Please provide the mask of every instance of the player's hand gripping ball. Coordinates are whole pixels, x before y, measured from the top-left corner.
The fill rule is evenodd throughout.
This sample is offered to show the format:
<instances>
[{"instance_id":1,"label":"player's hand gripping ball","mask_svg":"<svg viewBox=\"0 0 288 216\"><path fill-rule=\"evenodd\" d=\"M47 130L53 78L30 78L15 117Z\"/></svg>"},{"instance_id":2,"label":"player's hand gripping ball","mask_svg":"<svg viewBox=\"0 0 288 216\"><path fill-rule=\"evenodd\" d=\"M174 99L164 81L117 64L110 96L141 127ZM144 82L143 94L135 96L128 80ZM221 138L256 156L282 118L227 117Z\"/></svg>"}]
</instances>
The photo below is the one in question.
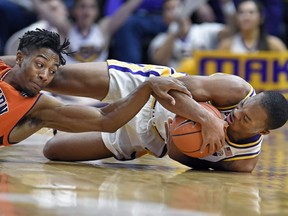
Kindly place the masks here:
<instances>
[{"instance_id":1,"label":"player's hand gripping ball","mask_svg":"<svg viewBox=\"0 0 288 216\"><path fill-rule=\"evenodd\" d=\"M200 154L200 149L203 142L201 131L201 126L199 123L195 122L192 120L176 115L173 120L171 127L171 133L172 139L177 148L183 153L187 155L195 158L199 158L203 157L208 156L209 152L209 146L206 146L205 150L201 153ZM201 105L207 110L213 114L217 117L223 119L223 116L219 110L212 105L207 103L200 102L199 104Z\"/></svg>"}]
</instances>

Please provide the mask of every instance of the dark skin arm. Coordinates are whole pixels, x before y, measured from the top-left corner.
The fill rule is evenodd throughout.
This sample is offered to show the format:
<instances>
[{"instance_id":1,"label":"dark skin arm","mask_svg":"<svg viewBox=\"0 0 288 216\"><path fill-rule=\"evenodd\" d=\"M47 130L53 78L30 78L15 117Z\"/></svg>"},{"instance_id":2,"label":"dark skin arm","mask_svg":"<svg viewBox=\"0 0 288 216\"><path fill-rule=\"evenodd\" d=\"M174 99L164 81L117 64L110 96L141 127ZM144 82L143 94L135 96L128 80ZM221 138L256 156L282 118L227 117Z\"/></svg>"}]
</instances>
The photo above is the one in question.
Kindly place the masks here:
<instances>
[{"instance_id":1,"label":"dark skin arm","mask_svg":"<svg viewBox=\"0 0 288 216\"><path fill-rule=\"evenodd\" d=\"M52 102L50 98L49 99L51 105L47 107L48 102L43 101L39 108L31 113L31 117L39 118L45 123L45 127L50 127L69 132L101 131L113 132L125 124L136 115L148 100L152 93L168 101L168 103L175 104L174 98L169 95L168 91L173 90L178 90L183 92L187 92L186 88L177 80L169 77L165 78L154 77L147 80L131 93L127 96L99 109L92 107L61 105L57 105L58 101Z\"/></svg>"},{"instance_id":2,"label":"dark skin arm","mask_svg":"<svg viewBox=\"0 0 288 216\"><path fill-rule=\"evenodd\" d=\"M109 82L108 67L106 62L89 62L87 63L82 63L66 65L59 67L53 79L49 85L45 87L44 91L45 90L59 94L71 95L78 96L89 97L101 100L105 97L108 91L109 87ZM14 67L16 64L16 56L0 56L1 60L11 67ZM81 80L81 82L78 81Z\"/></svg>"},{"instance_id":3,"label":"dark skin arm","mask_svg":"<svg viewBox=\"0 0 288 216\"><path fill-rule=\"evenodd\" d=\"M205 170L212 168L212 169L217 170L225 171L240 172L252 172L256 165L258 161L258 156L254 158L250 159L237 160L233 161L226 161L212 162L195 158L190 157L184 154L176 147L171 138L170 133L170 126L172 122L172 119L168 119L168 122L165 122L165 127L167 136L168 154L170 158L179 162L180 163L190 167L194 169Z\"/></svg>"},{"instance_id":4,"label":"dark skin arm","mask_svg":"<svg viewBox=\"0 0 288 216\"><path fill-rule=\"evenodd\" d=\"M187 90L180 81L168 77L164 79L157 77L153 77L146 81L126 97L121 99L101 108L90 107L86 106L64 105L55 98L44 95L41 96L32 110L25 116L25 120L23 121L14 128L11 134L10 140L14 142L18 142L26 138L43 127L52 128L68 132L81 132L94 131L113 132L125 124L136 115L148 100L152 93L168 100L168 103L175 103L174 99L167 93L171 90L177 90L186 92Z\"/></svg>"}]
</instances>

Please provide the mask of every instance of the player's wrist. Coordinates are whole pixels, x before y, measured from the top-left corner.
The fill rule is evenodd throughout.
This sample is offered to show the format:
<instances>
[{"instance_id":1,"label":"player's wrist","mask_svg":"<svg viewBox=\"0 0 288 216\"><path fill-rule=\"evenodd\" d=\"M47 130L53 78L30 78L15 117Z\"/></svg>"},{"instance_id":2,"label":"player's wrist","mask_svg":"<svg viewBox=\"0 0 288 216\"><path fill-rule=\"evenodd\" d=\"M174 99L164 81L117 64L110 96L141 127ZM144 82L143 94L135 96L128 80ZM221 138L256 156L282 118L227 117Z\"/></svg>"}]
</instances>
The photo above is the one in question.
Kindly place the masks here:
<instances>
[{"instance_id":1,"label":"player's wrist","mask_svg":"<svg viewBox=\"0 0 288 216\"><path fill-rule=\"evenodd\" d=\"M143 87L141 87L147 90L145 91L150 91L148 92L153 93L153 78L151 78L147 79L147 80L143 82Z\"/></svg>"}]
</instances>

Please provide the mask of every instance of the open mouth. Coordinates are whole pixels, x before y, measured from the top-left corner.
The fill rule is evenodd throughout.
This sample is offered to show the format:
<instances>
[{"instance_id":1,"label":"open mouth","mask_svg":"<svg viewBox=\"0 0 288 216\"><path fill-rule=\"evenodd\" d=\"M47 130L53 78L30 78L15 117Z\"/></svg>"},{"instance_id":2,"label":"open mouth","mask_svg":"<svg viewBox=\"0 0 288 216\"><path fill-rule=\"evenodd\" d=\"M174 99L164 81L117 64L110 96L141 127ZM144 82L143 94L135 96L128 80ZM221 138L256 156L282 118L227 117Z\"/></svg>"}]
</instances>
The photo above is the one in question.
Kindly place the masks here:
<instances>
[{"instance_id":1,"label":"open mouth","mask_svg":"<svg viewBox=\"0 0 288 216\"><path fill-rule=\"evenodd\" d=\"M232 124L234 119L233 112L231 112L227 117L226 119L229 125L231 125Z\"/></svg>"}]
</instances>

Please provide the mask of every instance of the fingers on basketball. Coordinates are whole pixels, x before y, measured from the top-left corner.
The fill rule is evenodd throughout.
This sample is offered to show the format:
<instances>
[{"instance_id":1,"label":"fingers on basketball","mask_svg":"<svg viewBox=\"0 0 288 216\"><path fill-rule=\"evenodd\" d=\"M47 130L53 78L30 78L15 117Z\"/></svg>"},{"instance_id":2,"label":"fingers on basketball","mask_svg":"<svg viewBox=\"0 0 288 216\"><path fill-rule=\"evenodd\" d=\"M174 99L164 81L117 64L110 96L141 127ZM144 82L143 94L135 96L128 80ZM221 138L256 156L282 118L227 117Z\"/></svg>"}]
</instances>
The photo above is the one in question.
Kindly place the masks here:
<instances>
[{"instance_id":1,"label":"fingers on basketball","mask_svg":"<svg viewBox=\"0 0 288 216\"><path fill-rule=\"evenodd\" d=\"M171 131L172 139L178 149L183 153L189 156L196 158L200 158L205 157L209 155L209 145L207 145L205 149L201 152L200 149L202 145L203 141L201 130L201 125L198 123L192 120L176 115L173 120L171 127ZM201 105L207 110L213 114L217 117L223 119L223 117L220 111L216 108L210 104L200 102L202 103L198 103Z\"/></svg>"}]
</instances>

